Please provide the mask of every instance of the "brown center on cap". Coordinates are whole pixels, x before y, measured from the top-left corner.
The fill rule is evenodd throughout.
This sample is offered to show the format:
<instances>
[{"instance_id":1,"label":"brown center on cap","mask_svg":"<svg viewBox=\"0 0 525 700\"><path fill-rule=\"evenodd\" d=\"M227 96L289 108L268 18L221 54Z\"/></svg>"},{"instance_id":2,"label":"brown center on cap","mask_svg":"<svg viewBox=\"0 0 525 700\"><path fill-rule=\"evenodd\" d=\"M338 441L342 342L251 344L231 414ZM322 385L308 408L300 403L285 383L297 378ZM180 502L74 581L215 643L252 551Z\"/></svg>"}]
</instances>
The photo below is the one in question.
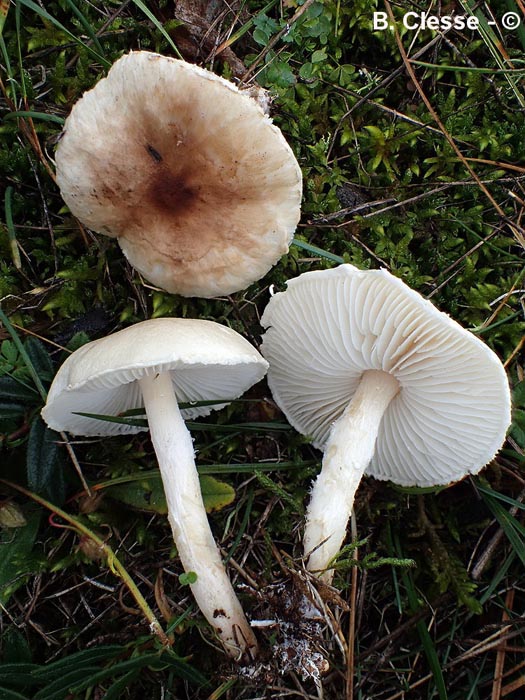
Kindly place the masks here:
<instances>
[{"instance_id":1,"label":"brown center on cap","mask_svg":"<svg viewBox=\"0 0 525 700\"><path fill-rule=\"evenodd\" d=\"M198 195L199 187L192 187L188 185L188 179L183 172L175 173L170 168L166 167L162 153L148 142L145 147L154 164L154 169L151 173L151 180L146 193L147 199L159 212L176 215L182 211L190 209L193 201Z\"/></svg>"},{"instance_id":2,"label":"brown center on cap","mask_svg":"<svg viewBox=\"0 0 525 700\"><path fill-rule=\"evenodd\" d=\"M177 215L184 211L189 211L198 196L199 187L190 187L187 183L187 181L183 174L176 175L171 172L159 164L158 172L152 179L147 192L147 198L156 209L167 214Z\"/></svg>"}]
</instances>

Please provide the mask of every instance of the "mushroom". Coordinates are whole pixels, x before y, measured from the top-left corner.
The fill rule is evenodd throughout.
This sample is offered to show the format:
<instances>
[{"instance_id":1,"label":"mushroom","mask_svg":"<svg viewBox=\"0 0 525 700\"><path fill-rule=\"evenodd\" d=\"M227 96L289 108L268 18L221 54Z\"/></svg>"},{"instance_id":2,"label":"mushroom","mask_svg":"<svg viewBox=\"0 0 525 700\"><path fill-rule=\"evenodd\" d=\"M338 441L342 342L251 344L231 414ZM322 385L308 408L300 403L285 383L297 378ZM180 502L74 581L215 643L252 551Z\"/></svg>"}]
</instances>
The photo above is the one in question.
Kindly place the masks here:
<instances>
[{"instance_id":1,"label":"mushroom","mask_svg":"<svg viewBox=\"0 0 525 700\"><path fill-rule=\"evenodd\" d=\"M386 270L361 271L347 263L331 270L308 272L288 282L287 290L272 297L261 319L267 330L260 350L269 362L268 382L276 402L298 432L311 437L314 445L324 451L321 473L314 484L307 512L304 543L308 570L318 573L321 580L330 584L334 573L329 567L344 539L357 488L364 473L402 485L430 486L447 484L479 471L501 448L510 420L510 391L505 371L497 356L485 344Z\"/></svg>"},{"instance_id":2,"label":"mushroom","mask_svg":"<svg viewBox=\"0 0 525 700\"><path fill-rule=\"evenodd\" d=\"M68 357L57 373L41 415L51 428L79 435L110 435L135 433L147 429L117 422L108 422L79 414L116 414L144 406L163 482L173 536L184 570L196 573L196 581L190 584L192 592L204 616L215 629L228 653L238 660L253 658L258 646L227 575L209 526L201 494L191 435L185 426L184 419L205 415L237 397L266 374L267 363L250 343L230 328L205 320L166 318L145 321L83 346ZM179 409L178 401L192 403L204 400L221 400L220 404Z\"/></svg>"},{"instance_id":3,"label":"mushroom","mask_svg":"<svg viewBox=\"0 0 525 700\"><path fill-rule=\"evenodd\" d=\"M302 184L301 170L283 135L255 100L239 90L235 85L213 73L186 62L139 50L120 57L101 81L75 104L65 124L56 152L57 181L66 204L77 218L94 231L116 238L129 261L147 280L163 289L186 296L212 297L239 291L260 278L286 253L299 219Z\"/></svg>"}]
</instances>

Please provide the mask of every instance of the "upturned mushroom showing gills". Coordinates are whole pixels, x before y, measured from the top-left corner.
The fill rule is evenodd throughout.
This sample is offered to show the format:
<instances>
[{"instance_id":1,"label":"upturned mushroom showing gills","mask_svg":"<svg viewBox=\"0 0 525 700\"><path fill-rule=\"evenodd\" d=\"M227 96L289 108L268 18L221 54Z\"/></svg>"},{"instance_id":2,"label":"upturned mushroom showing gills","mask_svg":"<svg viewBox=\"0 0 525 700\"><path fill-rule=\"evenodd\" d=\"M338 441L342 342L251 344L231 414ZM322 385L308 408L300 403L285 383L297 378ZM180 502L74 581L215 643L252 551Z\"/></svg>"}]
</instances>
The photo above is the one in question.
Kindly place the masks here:
<instances>
[{"instance_id":1,"label":"upturned mushroom showing gills","mask_svg":"<svg viewBox=\"0 0 525 700\"><path fill-rule=\"evenodd\" d=\"M197 579L191 586L192 592L202 612L219 636L227 652L237 660L254 658L257 648L256 641L227 575L209 525L202 498L191 438L183 419L202 416L236 398L266 374L267 363L250 343L230 328L205 320L165 318L141 322L101 339L86 344L69 356L59 370L52 384L42 416L51 428L79 435L114 435L148 429L84 416L78 413L114 415L135 408L144 407L163 482L173 536L184 571L196 573ZM194 406L179 411L178 402L196 402L204 400L223 400L227 402L211 406Z\"/></svg>"},{"instance_id":2,"label":"upturned mushroom showing gills","mask_svg":"<svg viewBox=\"0 0 525 700\"><path fill-rule=\"evenodd\" d=\"M260 350L269 362L268 380L274 399L296 430L312 438L314 445L324 451L321 473L314 484L306 518L304 549L308 568L328 584L334 576L330 564L342 545L353 506L355 492L364 473L405 486L444 485L480 471L501 448L510 420L510 392L507 377L500 360L490 348L386 270L362 271L346 264L330 270L309 272L289 281L287 290L273 296L263 314L262 323L267 330Z\"/></svg>"},{"instance_id":3,"label":"upturned mushroom showing gills","mask_svg":"<svg viewBox=\"0 0 525 700\"><path fill-rule=\"evenodd\" d=\"M225 79L189 63L143 50L125 55L114 64L107 75L75 104L65 124L56 152L57 184L70 211L91 230L116 238L129 262L150 282L170 292L188 296L212 297L233 293L259 279L286 253L299 219L302 184L301 170L283 135L255 100Z\"/></svg>"}]
</instances>

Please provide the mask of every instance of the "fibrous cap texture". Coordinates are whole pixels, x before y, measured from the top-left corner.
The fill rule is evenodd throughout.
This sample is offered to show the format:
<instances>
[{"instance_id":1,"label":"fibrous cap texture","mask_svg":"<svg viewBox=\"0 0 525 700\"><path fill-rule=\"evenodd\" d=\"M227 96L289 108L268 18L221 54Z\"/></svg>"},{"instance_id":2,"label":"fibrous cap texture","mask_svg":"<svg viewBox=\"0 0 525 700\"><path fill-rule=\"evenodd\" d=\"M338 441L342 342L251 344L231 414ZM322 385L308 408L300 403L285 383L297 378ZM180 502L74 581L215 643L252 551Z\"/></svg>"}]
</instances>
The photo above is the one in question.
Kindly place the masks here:
<instances>
[{"instance_id":1,"label":"fibrous cap texture","mask_svg":"<svg viewBox=\"0 0 525 700\"><path fill-rule=\"evenodd\" d=\"M386 410L381 423L374 456L367 470L368 474L400 484L425 486L448 483L477 472L493 458L502 445L510 422L510 391L504 367L493 351L475 336L385 270L361 271L350 265L343 265L330 270L309 272L289 281L287 291L273 295L261 319L267 330L260 350L270 364L268 379L275 400L298 431L311 437L315 445L323 449L333 422L342 414L352 397L364 372L371 369L384 371L398 379L401 388Z\"/></svg>"},{"instance_id":2,"label":"fibrous cap texture","mask_svg":"<svg viewBox=\"0 0 525 700\"><path fill-rule=\"evenodd\" d=\"M141 322L104 338L86 344L70 355L60 368L52 384L42 416L50 427L60 431L65 430L80 435L105 435L136 432L146 429L77 415L78 412L114 416L122 412L144 406L138 381L143 376L170 371L176 396L179 402L190 402L221 400L229 401L239 396L265 375L268 364L250 343L232 329L210 321L187 319L165 318ZM191 407L182 410L183 417L190 418L206 415L212 410L224 407L224 403L210 406Z\"/></svg>"},{"instance_id":3,"label":"fibrous cap texture","mask_svg":"<svg viewBox=\"0 0 525 700\"><path fill-rule=\"evenodd\" d=\"M219 76L188 63L149 52L131 52L115 62L107 76L77 102L68 117L56 153L57 181L63 197L73 214L93 230L117 238L128 260L146 279L165 290L187 296L211 297L240 290L264 275L288 249L300 215L302 184L300 167L280 131L263 112L256 101Z\"/></svg>"}]
</instances>

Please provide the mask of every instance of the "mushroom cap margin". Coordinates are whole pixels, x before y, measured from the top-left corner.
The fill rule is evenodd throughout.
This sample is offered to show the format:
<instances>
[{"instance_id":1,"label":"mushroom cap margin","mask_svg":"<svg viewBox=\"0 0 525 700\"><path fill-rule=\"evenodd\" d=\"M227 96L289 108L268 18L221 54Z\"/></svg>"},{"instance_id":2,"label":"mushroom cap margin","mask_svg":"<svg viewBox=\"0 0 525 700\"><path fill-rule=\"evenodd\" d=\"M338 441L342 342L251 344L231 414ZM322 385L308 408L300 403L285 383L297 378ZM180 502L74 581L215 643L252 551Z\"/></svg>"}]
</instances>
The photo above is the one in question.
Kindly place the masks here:
<instances>
[{"instance_id":1,"label":"mushroom cap margin","mask_svg":"<svg viewBox=\"0 0 525 700\"><path fill-rule=\"evenodd\" d=\"M143 376L166 371L171 371L177 401L189 403L206 400L226 400L221 404L186 408L181 411L185 419L207 415L213 410L218 410L243 393L266 374L268 364L249 342L232 329L211 321L193 319L163 318L140 322L106 337L86 344L69 356L59 369L50 388L46 405L42 411L42 416L51 429L82 435L112 435L138 432L147 428L103 421L77 415L78 412L108 415L113 415L144 406L138 381Z\"/></svg>"}]
</instances>

